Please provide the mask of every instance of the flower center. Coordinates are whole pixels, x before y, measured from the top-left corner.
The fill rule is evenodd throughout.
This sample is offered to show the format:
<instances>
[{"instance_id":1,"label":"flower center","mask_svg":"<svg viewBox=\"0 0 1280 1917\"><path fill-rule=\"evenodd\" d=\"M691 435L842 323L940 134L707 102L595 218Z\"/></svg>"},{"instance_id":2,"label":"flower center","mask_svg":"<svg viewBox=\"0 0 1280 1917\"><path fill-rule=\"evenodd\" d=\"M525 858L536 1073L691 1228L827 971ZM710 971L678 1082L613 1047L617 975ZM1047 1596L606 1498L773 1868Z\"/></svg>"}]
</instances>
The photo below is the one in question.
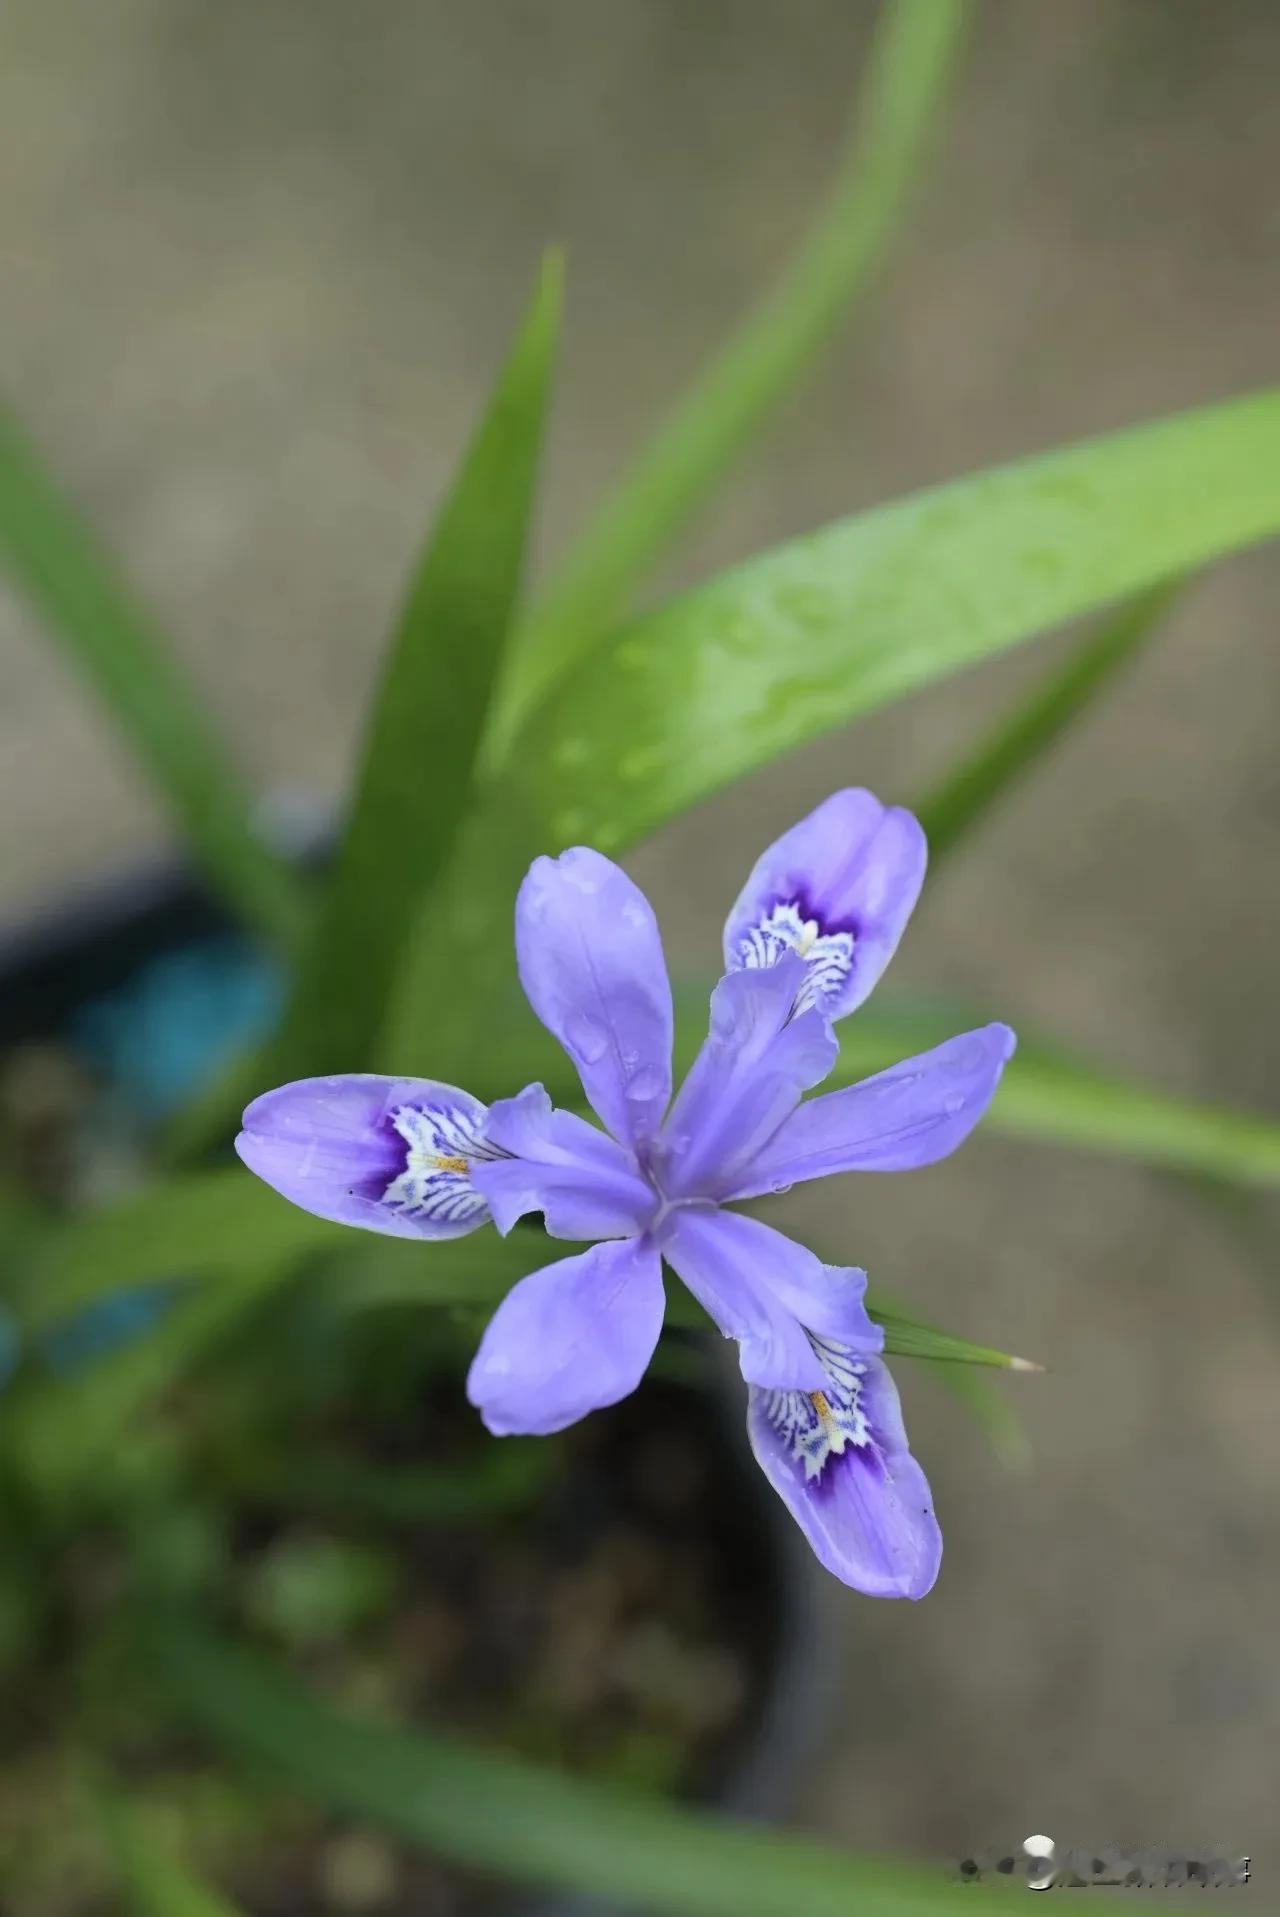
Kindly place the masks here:
<instances>
[{"instance_id":1,"label":"flower center","mask_svg":"<svg viewBox=\"0 0 1280 1917\"><path fill-rule=\"evenodd\" d=\"M815 1391L771 1390L765 1395L766 1414L796 1462L802 1466L807 1483L819 1479L832 1457L840 1456L850 1444L860 1448L872 1442L870 1427L860 1402L867 1365L844 1347L809 1332L809 1340L827 1372L827 1386Z\"/></svg>"},{"instance_id":2,"label":"flower center","mask_svg":"<svg viewBox=\"0 0 1280 1917\"><path fill-rule=\"evenodd\" d=\"M790 951L806 961L807 972L795 1004L798 1011L820 1004L837 993L849 975L853 960L855 940L852 930L825 931L817 917L806 916L798 899L776 903L765 917L743 937L738 946L739 963L746 969L764 969Z\"/></svg>"},{"instance_id":3,"label":"flower center","mask_svg":"<svg viewBox=\"0 0 1280 1917\"><path fill-rule=\"evenodd\" d=\"M486 1204L472 1184L469 1174L471 1160L503 1156L496 1148L487 1144L463 1112L442 1107L405 1105L390 1113L391 1123L406 1147L403 1168L384 1190L381 1201L397 1211L443 1224L459 1224L486 1216Z\"/></svg>"}]
</instances>

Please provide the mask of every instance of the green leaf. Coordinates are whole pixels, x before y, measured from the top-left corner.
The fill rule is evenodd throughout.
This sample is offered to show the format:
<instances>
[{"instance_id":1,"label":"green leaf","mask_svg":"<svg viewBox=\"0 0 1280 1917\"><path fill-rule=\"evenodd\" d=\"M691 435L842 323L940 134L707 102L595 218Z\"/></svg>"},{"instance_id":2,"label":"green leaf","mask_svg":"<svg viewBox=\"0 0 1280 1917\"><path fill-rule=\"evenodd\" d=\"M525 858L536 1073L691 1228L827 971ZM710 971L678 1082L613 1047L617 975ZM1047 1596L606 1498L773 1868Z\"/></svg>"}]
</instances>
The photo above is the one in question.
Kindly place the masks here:
<instances>
[{"instance_id":1,"label":"green leaf","mask_svg":"<svg viewBox=\"0 0 1280 1917\"><path fill-rule=\"evenodd\" d=\"M292 1205L240 1167L184 1175L140 1195L46 1229L29 1246L15 1305L34 1336L100 1297L126 1286L174 1277L199 1277L233 1283L249 1265L289 1265L323 1253L374 1258L410 1295L432 1303L493 1302L517 1277L545 1259L545 1242L533 1233L517 1232L504 1241L491 1231L433 1246L409 1240L371 1240L345 1226L320 1219Z\"/></svg>"},{"instance_id":2,"label":"green leaf","mask_svg":"<svg viewBox=\"0 0 1280 1917\"><path fill-rule=\"evenodd\" d=\"M891 0L882 10L848 144L831 196L782 282L747 320L679 403L572 546L556 582L521 632L494 742L499 748L517 720L594 642L665 548L708 498L828 342L883 258L898 227L946 99L969 7L961 0Z\"/></svg>"},{"instance_id":3,"label":"green leaf","mask_svg":"<svg viewBox=\"0 0 1280 1917\"><path fill-rule=\"evenodd\" d=\"M615 853L678 814L699 798L832 727L1082 614L1089 613L1280 531L1280 393L1279 387L984 472L869 511L756 557L622 629L555 688L524 729L467 831L418 937L411 991L399 992L379 1058L388 1068L447 1076L486 1056L492 1011L513 983L509 914L516 887L532 857L578 841Z\"/></svg>"},{"instance_id":4,"label":"green leaf","mask_svg":"<svg viewBox=\"0 0 1280 1917\"><path fill-rule=\"evenodd\" d=\"M1023 1034L982 1129L1127 1158L1183 1172L1211 1174L1238 1184L1280 1187L1280 1121L1267 1116L1185 1099L1112 1075L1087 1060L1051 1049ZM896 1011L881 1003L864 1009L842 1028L841 1054L827 1084L832 1089L851 1083L982 1022L985 1016L971 1011Z\"/></svg>"},{"instance_id":5,"label":"green leaf","mask_svg":"<svg viewBox=\"0 0 1280 1917\"><path fill-rule=\"evenodd\" d=\"M250 1761L267 1763L322 1802L458 1863L544 1886L592 1894L652 1910L701 1917L795 1917L932 1917L932 1913L966 1909L974 1917L1007 1912L1007 1898L983 1886L951 1885L945 1871L844 1853L793 1834L766 1830L619 1792L435 1733L412 1733L357 1719L328 1707L270 1664L190 1627L147 1618L141 1652L174 1698L205 1730Z\"/></svg>"},{"instance_id":6,"label":"green leaf","mask_svg":"<svg viewBox=\"0 0 1280 1917\"><path fill-rule=\"evenodd\" d=\"M185 681L168 646L71 506L59 495L14 422L0 412L0 551L17 585L41 615L112 716L212 883L232 911L275 942L290 945L301 932L305 896L294 871L271 853L255 832L250 798L208 718L206 702Z\"/></svg>"},{"instance_id":7,"label":"green leaf","mask_svg":"<svg viewBox=\"0 0 1280 1917\"><path fill-rule=\"evenodd\" d=\"M1271 389L991 470L873 509L754 558L622 629L558 686L512 747L509 788L494 803L521 822L525 852L550 851L573 839L615 852L771 758L847 721L1064 622L1280 532L1280 389ZM477 863L473 885L487 888L490 878Z\"/></svg>"},{"instance_id":8,"label":"green leaf","mask_svg":"<svg viewBox=\"0 0 1280 1917\"><path fill-rule=\"evenodd\" d=\"M1003 721L914 809L927 833L931 870L966 835L1093 702L1152 636L1183 587L1182 579L1162 583L1121 608L1118 613L1069 655L1066 661L1021 707Z\"/></svg>"},{"instance_id":9,"label":"green leaf","mask_svg":"<svg viewBox=\"0 0 1280 1917\"><path fill-rule=\"evenodd\" d=\"M128 1893L131 1917L237 1917L236 1907L196 1878L151 1832L145 1819L131 1811L121 1795L95 1786L91 1794L99 1823L118 1870L123 1889Z\"/></svg>"},{"instance_id":10,"label":"green leaf","mask_svg":"<svg viewBox=\"0 0 1280 1917\"><path fill-rule=\"evenodd\" d=\"M998 1349L978 1344L938 1329L924 1321L904 1316L895 1309L887 1308L875 1292L869 1290L867 1302L869 1315L885 1330L885 1354L910 1357L935 1362L1004 1368L1020 1372L1040 1372L1045 1368L1037 1362L1012 1355Z\"/></svg>"},{"instance_id":11,"label":"green leaf","mask_svg":"<svg viewBox=\"0 0 1280 1917\"><path fill-rule=\"evenodd\" d=\"M263 1080L350 1068L369 1059L411 928L452 848L458 827L472 803L473 765L517 599L534 497L560 315L562 266L557 255L547 256L530 307L413 577L371 715L352 809L300 967L294 993Z\"/></svg>"},{"instance_id":12,"label":"green leaf","mask_svg":"<svg viewBox=\"0 0 1280 1917\"><path fill-rule=\"evenodd\" d=\"M242 1255L234 1272L226 1272L219 1283L199 1286L172 1304L152 1328L71 1373L28 1377L14 1394L5 1422L4 1440L17 1471L34 1483L47 1499L58 1499L104 1471L104 1461L115 1461L117 1439L168 1392L180 1377L225 1338L291 1274L288 1262L254 1263Z\"/></svg>"},{"instance_id":13,"label":"green leaf","mask_svg":"<svg viewBox=\"0 0 1280 1917\"><path fill-rule=\"evenodd\" d=\"M1029 1469L1032 1450L1019 1416L1001 1389L984 1373L984 1366L1041 1372L1040 1365L988 1347L978 1346L940 1331L920 1319L906 1317L878 1286L867 1288L868 1314L885 1329L885 1354L926 1359L937 1382L971 1415L1004 1466L1021 1474Z\"/></svg>"}]
</instances>

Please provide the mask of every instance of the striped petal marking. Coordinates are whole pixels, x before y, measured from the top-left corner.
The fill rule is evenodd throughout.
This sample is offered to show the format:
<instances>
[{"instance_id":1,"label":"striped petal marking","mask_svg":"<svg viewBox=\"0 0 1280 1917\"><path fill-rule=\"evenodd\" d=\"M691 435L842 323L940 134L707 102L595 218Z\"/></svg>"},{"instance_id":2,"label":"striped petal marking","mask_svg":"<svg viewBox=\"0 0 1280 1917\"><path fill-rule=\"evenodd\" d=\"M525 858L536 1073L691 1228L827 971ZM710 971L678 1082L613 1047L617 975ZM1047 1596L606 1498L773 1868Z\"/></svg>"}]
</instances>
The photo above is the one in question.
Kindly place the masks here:
<instances>
[{"instance_id":1,"label":"striped petal marking","mask_svg":"<svg viewBox=\"0 0 1280 1917\"><path fill-rule=\"evenodd\" d=\"M871 1430L860 1402L867 1363L848 1349L810 1332L808 1337L827 1374L827 1387L818 1391L772 1390L762 1393L766 1416L796 1462L802 1465L807 1483L819 1479L830 1458L842 1454L849 1444L861 1448L872 1442Z\"/></svg>"},{"instance_id":2,"label":"striped petal marking","mask_svg":"<svg viewBox=\"0 0 1280 1917\"><path fill-rule=\"evenodd\" d=\"M853 960L854 936L847 930L824 933L818 919L805 917L798 900L775 903L768 914L744 935L738 945L739 968L756 969L768 968L787 952L794 952L806 961L807 972L796 1001L797 1012L834 998L849 975Z\"/></svg>"},{"instance_id":3,"label":"striped petal marking","mask_svg":"<svg viewBox=\"0 0 1280 1917\"><path fill-rule=\"evenodd\" d=\"M390 1111L390 1121L408 1148L404 1168L385 1189L381 1202L405 1215L443 1225L455 1226L483 1222L488 1216L488 1207L468 1176L472 1159L494 1160L509 1155L482 1138L483 1120L453 1107L403 1105Z\"/></svg>"}]
</instances>

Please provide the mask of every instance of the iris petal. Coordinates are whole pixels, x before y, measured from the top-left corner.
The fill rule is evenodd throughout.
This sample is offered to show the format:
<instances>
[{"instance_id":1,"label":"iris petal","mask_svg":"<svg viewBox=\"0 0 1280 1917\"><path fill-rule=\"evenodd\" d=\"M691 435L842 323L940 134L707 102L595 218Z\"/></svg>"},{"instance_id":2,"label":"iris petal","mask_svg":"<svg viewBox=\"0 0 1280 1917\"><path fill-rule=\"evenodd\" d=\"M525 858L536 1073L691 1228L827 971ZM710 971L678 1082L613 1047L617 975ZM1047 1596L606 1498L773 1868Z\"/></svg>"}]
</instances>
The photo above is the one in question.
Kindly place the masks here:
<instances>
[{"instance_id":1,"label":"iris petal","mask_svg":"<svg viewBox=\"0 0 1280 1917\"><path fill-rule=\"evenodd\" d=\"M827 1371L827 1387L817 1395L750 1388L747 1431L758 1463L801 1527L821 1564L843 1582L871 1596L921 1598L932 1588L940 1565L942 1540L926 1478L908 1448L896 1387L882 1360L817 1340L815 1345Z\"/></svg>"},{"instance_id":2,"label":"iris petal","mask_svg":"<svg viewBox=\"0 0 1280 1917\"><path fill-rule=\"evenodd\" d=\"M804 976L803 960L789 954L767 970L744 970L729 974L712 993L710 1031L681 1089L661 1135L655 1161L663 1188L671 1196L720 1198L797 1105L802 1094L827 1076L839 1049L826 1017L814 1007L795 1014L795 998Z\"/></svg>"},{"instance_id":3,"label":"iris petal","mask_svg":"<svg viewBox=\"0 0 1280 1917\"><path fill-rule=\"evenodd\" d=\"M261 1095L246 1109L235 1149L246 1166L290 1201L323 1218L396 1236L443 1239L464 1235L488 1220L487 1206L471 1180L471 1164L494 1154L483 1135L487 1107L463 1090L436 1081L350 1074L296 1081Z\"/></svg>"},{"instance_id":4,"label":"iris petal","mask_svg":"<svg viewBox=\"0 0 1280 1917\"><path fill-rule=\"evenodd\" d=\"M986 1112L1017 1041L1004 1024L995 1023L949 1040L930 1051L907 1060L853 1086L831 1092L800 1105L738 1176L724 1196L739 1199L780 1190L797 1182L852 1170L897 1170L918 1168L943 1158L959 1146Z\"/></svg>"},{"instance_id":5,"label":"iris petal","mask_svg":"<svg viewBox=\"0 0 1280 1917\"><path fill-rule=\"evenodd\" d=\"M655 1134L670 1098L673 1021L671 992L656 919L644 895L618 866L594 850L575 846L556 859L536 859L519 890L516 911L516 944L521 981L534 1011L572 1058L591 1106L618 1140L636 1146Z\"/></svg>"},{"instance_id":6,"label":"iris petal","mask_svg":"<svg viewBox=\"0 0 1280 1917\"><path fill-rule=\"evenodd\" d=\"M490 1109L486 1129L487 1140L509 1155L472 1167L472 1180L489 1207L498 1230L505 1235L521 1217L535 1211L543 1212L546 1231L553 1237L569 1239L602 1239L632 1236L641 1232L658 1203L652 1188L641 1175L633 1155L605 1133L576 1114L554 1108L542 1085L531 1085L512 1099L497 1101Z\"/></svg>"},{"instance_id":7,"label":"iris petal","mask_svg":"<svg viewBox=\"0 0 1280 1917\"><path fill-rule=\"evenodd\" d=\"M913 815L901 808L885 806L868 791L850 787L832 795L761 854L728 917L723 938L726 969L767 966L788 951L802 955L808 968L802 1003L817 1003L832 1020L851 1012L867 997L894 953L923 884L927 850L923 832Z\"/></svg>"},{"instance_id":8,"label":"iris petal","mask_svg":"<svg viewBox=\"0 0 1280 1917\"><path fill-rule=\"evenodd\" d=\"M868 1318L863 1301L866 1277L860 1269L828 1267L811 1252L762 1222L707 1206L682 1206L673 1213L660 1241L663 1255L726 1336L739 1340L742 1375L749 1383L805 1392L820 1389L826 1381L824 1366L803 1326L807 1325L872 1352L881 1349L884 1333Z\"/></svg>"},{"instance_id":9,"label":"iris petal","mask_svg":"<svg viewBox=\"0 0 1280 1917\"><path fill-rule=\"evenodd\" d=\"M487 1327L468 1376L467 1394L495 1435L551 1433L570 1425L591 1411L621 1400L637 1386L652 1356L663 1323L664 1297L659 1256L646 1239L604 1243L528 1275L507 1295Z\"/></svg>"}]
</instances>

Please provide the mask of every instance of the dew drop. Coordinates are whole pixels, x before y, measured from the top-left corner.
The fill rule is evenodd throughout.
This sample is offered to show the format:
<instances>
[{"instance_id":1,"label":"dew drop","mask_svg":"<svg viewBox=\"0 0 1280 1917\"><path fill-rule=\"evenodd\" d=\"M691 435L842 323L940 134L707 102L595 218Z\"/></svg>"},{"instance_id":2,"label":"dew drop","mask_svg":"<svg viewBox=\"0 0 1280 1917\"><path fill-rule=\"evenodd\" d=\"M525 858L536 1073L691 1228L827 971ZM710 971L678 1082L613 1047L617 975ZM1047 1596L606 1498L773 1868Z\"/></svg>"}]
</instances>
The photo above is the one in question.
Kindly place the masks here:
<instances>
[{"instance_id":1,"label":"dew drop","mask_svg":"<svg viewBox=\"0 0 1280 1917\"><path fill-rule=\"evenodd\" d=\"M623 755L618 764L618 776L625 782L638 782L661 770L665 757L664 749L659 744L634 748Z\"/></svg>"},{"instance_id":2,"label":"dew drop","mask_svg":"<svg viewBox=\"0 0 1280 1917\"><path fill-rule=\"evenodd\" d=\"M963 1093L951 1093L944 1098L944 1110L947 1116L955 1116L962 1112L966 1103Z\"/></svg>"},{"instance_id":3,"label":"dew drop","mask_svg":"<svg viewBox=\"0 0 1280 1917\"><path fill-rule=\"evenodd\" d=\"M562 740L556 745L551 754L552 763L559 769L571 770L584 764L591 756L591 743L583 736L571 736Z\"/></svg>"},{"instance_id":4,"label":"dew drop","mask_svg":"<svg viewBox=\"0 0 1280 1917\"><path fill-rule=\"evenodd\" d=\"M588 897L596 895L601 890L604 878L596 861L590 857L584 857L579 850L572 850L562 855L560 868L565 881L581 894Z\"/></svg>"},{"instance_id":5,"label":"dew drop","mask_svg":"<svg viewBox=\"0 0 1280 1917\"><path fill-rule=\"evenodd\" d=\"M603 1055L608 1043L608 1034L600 1021L584 1013L575 1012L570 1014L566 1022L566 1038L577 1057L584 1063L593 1064Z\"/></svg>"},{"instance_id":6,"label":"dew drop","mask_svg":"<svg viewBox=\"0 0 1280 1917\"><path fill-rule=\"evenodd\" d=\"M647 1101L661 1095L665 1089L665 1081L661 1072L654 1067L643 1067L626 1082L624 1095L630 1100L637 1102Z\"/></svg>"},{"instance_id":7,"label":"dew drop","mask_svg":"<svg viewBox=\"0 0 1280 1917\"><path fill-rule=\"evenodd\" d=\"M771 1186L771 1194L780 1196L789 1193L793 1187L791 1182L782 1182Z\"/></svg>"}]
</instances>

